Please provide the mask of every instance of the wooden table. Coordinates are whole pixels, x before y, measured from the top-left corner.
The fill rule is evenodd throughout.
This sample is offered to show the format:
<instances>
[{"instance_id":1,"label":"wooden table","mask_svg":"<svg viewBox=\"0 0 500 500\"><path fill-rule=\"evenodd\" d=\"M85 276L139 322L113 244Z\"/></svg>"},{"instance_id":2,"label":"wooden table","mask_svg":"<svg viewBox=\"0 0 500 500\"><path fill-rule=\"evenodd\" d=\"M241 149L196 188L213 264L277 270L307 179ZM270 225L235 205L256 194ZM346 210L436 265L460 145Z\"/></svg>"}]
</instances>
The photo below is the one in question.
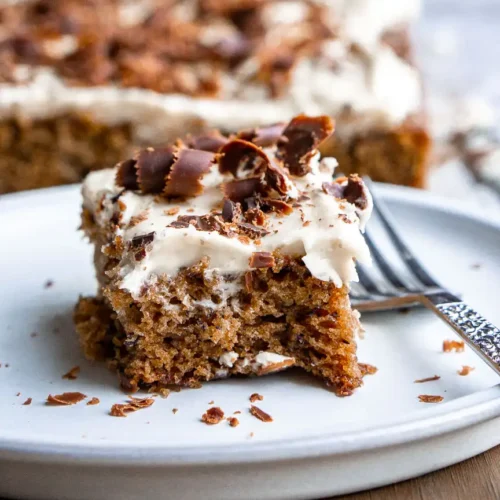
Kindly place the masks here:
<instances>
[{"instance_id":1,"label":"wooden table","mask_svg":"<svg viewBox=\"0 0 500 500\"><path fill-rule=\"evenodd\" d=\"M414 479L362 493L338 497L334 500L463 500L500 500L500 445L492 450L454 466Z\"/></svg>"}]
</instances>

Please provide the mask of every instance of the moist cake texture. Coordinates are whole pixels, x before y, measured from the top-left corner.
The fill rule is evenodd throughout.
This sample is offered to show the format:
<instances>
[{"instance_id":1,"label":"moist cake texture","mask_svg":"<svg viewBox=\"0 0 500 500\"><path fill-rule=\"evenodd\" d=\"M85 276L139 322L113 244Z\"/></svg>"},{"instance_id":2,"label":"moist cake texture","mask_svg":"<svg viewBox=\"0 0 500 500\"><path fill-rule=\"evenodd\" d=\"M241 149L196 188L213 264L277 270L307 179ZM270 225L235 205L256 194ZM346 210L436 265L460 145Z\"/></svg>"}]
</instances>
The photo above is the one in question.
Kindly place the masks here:
<instances>
[{"instance_id":1,"label":"moist cake texture","mask_svg":"<svg viewBox=\"0 0 500 500\"><path fill-rule=\"evenodd\" d=\"M336 118L337 134L328 154L342 157L341 171L353 174L360 165L376 179L415 185L422 184L429 143L422 114L422 95L419 73L412 63L406 28L418 12L419 0L393 1L361 0L306 1L252 0L193 0L158 2L154 0L27 0L0 7L0 193L75 181L90 171L112 165L141 145L160 145L176 139L179 131L195 133L214 128L229 132L291 118L298 113L327 114Z\"/></svg>"},{"instance_id":2,"label":"moist cake texture","mask_svg":"<svg viewBox=\"0 0 500 500\"><path fill-rule=\"evenodd\" d=\"M97 297L81 298L75 310L75 324L87 357L106 360L119 373L122 384L127 390L176 386L196 386L205 381L236 375L263 375L296 365L324 380L338 395L348 395L361 384L361 372L357 362L355 336L359 327L358 314L349 307L349 281L356 279L355 260L369 262L369 253L361 232L371 212L371 198L361 179L355 175L331 180L337 163L334 158L320 158L318 147L333 133L333 123L327 116L311 117L301 115L284 124L244 130L228 138L219 132L181 138L169 146L147 148L112 168L88 174L83 186L82 226L95 248L94 259L98 284Z\"/></svg>"}]
</instances>

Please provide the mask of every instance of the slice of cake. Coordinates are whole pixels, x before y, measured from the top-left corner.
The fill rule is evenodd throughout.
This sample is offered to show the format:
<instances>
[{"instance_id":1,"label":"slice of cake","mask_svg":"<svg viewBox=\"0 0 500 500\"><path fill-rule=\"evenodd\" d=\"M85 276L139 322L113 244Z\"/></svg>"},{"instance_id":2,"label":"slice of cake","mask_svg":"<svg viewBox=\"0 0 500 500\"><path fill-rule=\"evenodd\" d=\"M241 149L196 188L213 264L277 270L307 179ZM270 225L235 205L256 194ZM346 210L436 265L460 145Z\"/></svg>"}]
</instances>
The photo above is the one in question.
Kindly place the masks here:
<instances>
[{"instance_id":1,"label":"slice of cake","mask_svg":"<svg viewBox=\"0 0 500 500\"><path fill-rule=\"evenodd\" d=\"M116 167L89 174L83 185L83 229L95 247L95 267L99 285L97 298L82 298L75 310L75 324L86 354L90 359L106 359L117 370L126 389L196 386L201 382L236 375L262 375L297 365L325 381L338 395L348 395L361 384L361 374L357 363L355 335L359 327L358 314L351 309L348 294L350 281L356 279L355 260L369 261L369 252L360 232L371 212L371 197L358 175L331 180L337 164L335 158L320 158L318 147L334 131L331 118L300 116L284 124L245 130L229 138L218 132L197 136L188 136L166 147L146 148Z\"/></svg>"},{"instance_id":2,"label":"slice of cake","mask_svg":"<svg viewBox=\"0 0 500 500\"><path fill-rule=\"evenodd\" d=\"M325 154L337 156L341 172L371 175L376 180L418 186L423 184L429 141L424 123L420 74L412 63L406 28L418 11L419 0L331 0L244 0L139 0L31 0L0 6L0 193L79 181L90 171L114 164L137 147L162 144L176 139L179 130L195 133L216 128L229 132L289 119L300 113L327 114L336 119L337 133L333 141L324 145Z\"/></svg>"}]
</instances>

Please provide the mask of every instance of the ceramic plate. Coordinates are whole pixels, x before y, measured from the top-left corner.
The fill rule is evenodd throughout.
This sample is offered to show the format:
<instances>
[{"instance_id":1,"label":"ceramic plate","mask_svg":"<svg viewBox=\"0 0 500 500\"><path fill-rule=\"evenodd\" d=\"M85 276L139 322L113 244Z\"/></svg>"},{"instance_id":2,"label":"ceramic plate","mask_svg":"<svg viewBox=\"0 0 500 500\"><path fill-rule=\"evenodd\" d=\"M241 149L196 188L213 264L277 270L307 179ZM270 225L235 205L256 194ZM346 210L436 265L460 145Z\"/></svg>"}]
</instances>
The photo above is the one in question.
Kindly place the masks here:
<instances>
[{"instance_id":1,"label":"ceramic plate","mask_svg":"<svg viewBox=\"0 0 500 500\"><path fill-rule=\"evenodd\" d=\"M167 399L157 398L153 406L120 419L109 416L110 406L125 400L114 375L102 365L88 363L80 353L70 315L79 295L93 294L95 287L90 247L77 230L79 223L79 187L69 186L0 197L0 223L2 238L0 249L0 495L21 498L114 499L144 498L265 499L317 498L369 488L413 477L462 460L500 444L500 379L471 352L442 353L442 341L455 335L428 311L364 315L365 338L359 341L359 360L378 366L378 374L366 377L364 386L349 398L338 398L313 379L297 370L261 378L213 382L200 389L171 394ZM381 185L378 192L387 202L407 240L437 278L463 297L493 321L500 325L498 298L500 291L500 224L423 192ZM47 395L76 390L101 400L99 405L45 406ZM229 415L239 410L240 426L232 428L225 422L209 427L199 420L212 401ZM263 423L249 414L249 396L256 391L265 397L258 405L275 419L273 423ZM444 396L441 404L424 404L417 399L422 394ZM82 369L77 380L62 380L62 375L77 364ZM457 375L463 364L476 367L469 376ZM439 375L438 380L418 385L413 380ZM32 398L31 405L23 405L27 398Z\"/></svg>"}]
</instances>

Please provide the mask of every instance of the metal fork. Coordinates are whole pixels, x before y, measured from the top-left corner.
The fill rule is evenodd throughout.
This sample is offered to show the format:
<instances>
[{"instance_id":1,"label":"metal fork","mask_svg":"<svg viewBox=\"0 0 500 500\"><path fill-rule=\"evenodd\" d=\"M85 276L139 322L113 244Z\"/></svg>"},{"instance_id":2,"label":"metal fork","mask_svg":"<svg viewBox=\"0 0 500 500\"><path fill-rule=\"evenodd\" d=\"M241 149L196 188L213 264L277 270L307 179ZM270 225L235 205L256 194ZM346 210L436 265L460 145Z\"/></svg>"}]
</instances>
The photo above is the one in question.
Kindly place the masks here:
<instances>
[{"instance_id":1,"label":"metal fork","mask_svg":"<svg viewBox=\"0 0 500 500\"><path fill-rule=\"evenodd\" d=\"M373 183L367 178L365 182L370 189L374 202L374 210L370 227L377 223L385 234L387 245L383 248L376 244L371 230L367 230L365 236L373 258L373 267L368 269L358 263L359 283L352 283L351 296L354 307L361 311L372 311L393 310L416 305L426 306L457 332L460 337L500 375L500 330L434 279L430 275L411 252L398 234L391 216L380 200L375 197Z\"/></svg>"}]
</instances>

